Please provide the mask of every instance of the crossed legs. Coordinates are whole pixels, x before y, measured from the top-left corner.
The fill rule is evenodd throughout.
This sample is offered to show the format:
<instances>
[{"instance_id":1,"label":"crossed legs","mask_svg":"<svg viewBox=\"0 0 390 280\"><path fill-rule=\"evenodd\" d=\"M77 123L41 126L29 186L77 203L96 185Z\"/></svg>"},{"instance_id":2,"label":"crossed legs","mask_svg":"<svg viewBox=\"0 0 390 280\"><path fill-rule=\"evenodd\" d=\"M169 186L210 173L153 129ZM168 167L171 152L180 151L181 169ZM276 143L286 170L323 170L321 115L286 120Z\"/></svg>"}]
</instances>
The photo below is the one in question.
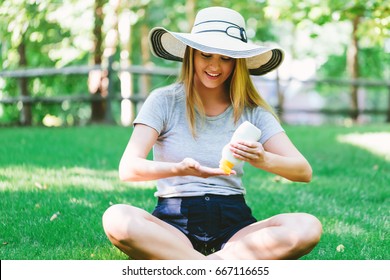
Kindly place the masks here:
<instances>
[{"instance_id":1,"label":"crossed legs","mask_svg":"<svg viewBox=\"0 0 390 280\"><path fill-rule=\"evenodd\" d=\"M322 227L318 219L311 215L303 213L293 213L289 214L280 214L259 222L250 225L237 232L226 244L223 249L207 257L210 259L239 259L248 260L265 259L269 260L280 259L297 259L309 253L319 241L322 233Z\"/></svg>"},{"instance_id":2,"label":"crossed legs","mask_svg":"<svg viewBox=\"0 0 390 280\"><path fill-rule=\"evenodd\" d=\"M192 248L191 242L181 231L141 209L129 205L117 204L107 209L103 216L103 226L106 234L111 242L122 251L133 259L169 259L173 260L186 259L241 259L245 260L256 259L296 259L310 252L319 241L322 231L321 223L313 216L303 213L281 214L245 227L236 233L226 244L224 248L206 257Z\"/></svg>"},{"instance_id":3,"label":"crossed legs","mask_svg":"<svg viewBox=\"0 0 390 280\"><path fill-rule=\"evenodd\" d=\"M161 259L177 259L207 259L204 255L194 250L191 243L184 234L174 227L155 217L149 213L141 209L131 206L122 204L114 205L107 209L103 216L103 226L106 234L111 242L122 251L133 259Z\"/></svg>"}]
</instances>

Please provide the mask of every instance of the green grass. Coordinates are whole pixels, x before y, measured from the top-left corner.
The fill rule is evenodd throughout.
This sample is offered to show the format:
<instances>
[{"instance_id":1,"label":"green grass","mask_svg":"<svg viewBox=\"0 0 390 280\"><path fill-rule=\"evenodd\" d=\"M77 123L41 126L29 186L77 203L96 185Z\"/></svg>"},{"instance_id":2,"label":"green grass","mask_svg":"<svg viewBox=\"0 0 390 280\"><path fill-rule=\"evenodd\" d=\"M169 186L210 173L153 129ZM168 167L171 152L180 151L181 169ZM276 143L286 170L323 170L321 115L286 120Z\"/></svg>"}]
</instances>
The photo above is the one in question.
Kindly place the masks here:
<instances>
[{"instance_id":1,"label":"green grass","mask_svg":"<svg viewBox=\"0 0 390 280\"><path fill-rule=\"evenodd\" d=\"M101 216L110 204L126 202L152 211L155 202L153 183L133 184L120 182L117 175L118 163L131 132L129 128L109 126L89 126L69 128L0 128L0 259L46 260L51 259L67 260L112 259L126 259L126 257L110 244L102 229ZM324 233L320 243L305 259L318 259L335 260L390 259L389 220L389 206L390 162L363 149L337 141L338 136L354 132L365 132L390 131L390 127L385 125L351 127L323 126L319 127L291 126L285 127L292 139L311 163L314 171L313 181L309 184L291 183L246 165L245 181L248 191L247 199L256 217L261 219L283 212L308 212L318 217L323 224ZM344 251L338 251L336 246L344 245ZM52 215L59 212L58 218L51 220Z\"/></svg>"}]
</instances>

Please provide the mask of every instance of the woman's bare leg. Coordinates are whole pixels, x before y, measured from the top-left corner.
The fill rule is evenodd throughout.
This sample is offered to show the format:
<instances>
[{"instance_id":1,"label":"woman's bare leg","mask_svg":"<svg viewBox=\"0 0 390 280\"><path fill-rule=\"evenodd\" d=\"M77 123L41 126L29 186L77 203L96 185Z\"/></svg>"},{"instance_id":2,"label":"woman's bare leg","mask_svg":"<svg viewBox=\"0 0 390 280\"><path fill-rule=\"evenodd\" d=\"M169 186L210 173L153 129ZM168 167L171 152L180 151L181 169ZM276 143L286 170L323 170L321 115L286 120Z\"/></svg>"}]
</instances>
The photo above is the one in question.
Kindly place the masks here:
<instances>
[{"instance_id":1,"label":"woman's bare leg","mask_svg":"<svg viewBox=\"0 0 390 280\"><path fill-rule=\"evenodd\" d=\"M107 209L103 216L103 226L106 234L111 242L122 251L133 259L206 259L206 257L193 249L192 244L184 234L174 227L166 223L143 210L129 205L120 204L114 205Z\"/></svg>"},{"instance_id":2,"label":"woman's bare leg","mask_svg":"<svg viewBox=\"0 0 390 280\"><path fill-rule=\"evenodd\" d=\"M289 214L282 214L274 216L266 220L261 221L248 226L237 232L226 244L223 249L207 257L210 259L244 259L248 260L259 259L296 259L310 252L315 246L319 242L322 231L322 227L318 219L311 215L302 213L293 213Z\"/></svg>"}]
</instances>

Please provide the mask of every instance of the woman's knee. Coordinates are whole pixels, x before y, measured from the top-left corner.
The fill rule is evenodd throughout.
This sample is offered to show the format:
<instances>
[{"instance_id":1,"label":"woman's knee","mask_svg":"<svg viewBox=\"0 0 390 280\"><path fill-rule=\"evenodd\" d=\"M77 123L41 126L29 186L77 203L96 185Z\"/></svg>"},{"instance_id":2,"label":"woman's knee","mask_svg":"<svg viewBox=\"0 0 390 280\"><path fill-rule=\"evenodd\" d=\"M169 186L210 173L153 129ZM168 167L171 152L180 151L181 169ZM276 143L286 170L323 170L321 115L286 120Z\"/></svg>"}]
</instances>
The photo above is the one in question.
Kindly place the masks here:
<instances>
[{"instance_id":1,"label":"woman's knee","mask_svg":"<svg viewBox=\"0 0 390 280\"><path fill-rule=\"evenodd\" d=\"M306 230L305 236L306 235L316 244L318 243L322 234L322 225L318 218L310 214L302 214L304 215Z\"/></svg>"},{"instance_id":2,"label":"woman's knee","mask_svg":"<svg viewBox=\"0 0 390 280\"><path fill-rule=\"evenodd\" d=\"M322 232L322 226L320 221L314 216L310 214L304 213L293 213L291 214L282 214L277 216L275 220L276 225L283 226L289 230L288 238L286 241L286 245L290 248L289 253L292 257L299 257L308 253L315 247L320 240Z\"/></svg>"},{"instance_id":3,"label":"woman's knee","mask_svg":"<svg viewBox=\"0 0 390 280\"><path fill-rule=\"evenodd\" d=\"M310 252L319 242L322 234L322 225L320 221L314 215L304 213L300 213L298 217L296 222L296 226L298 234L298 247L302 249L306 253Z\"/></svg>"},{"instance_id":4,"label":"woman's knee","mask_svg":"<svg viewBox=\"0 0 390 280\"><path fill-rule=\"evenodd\" d=\"M142 219L143 212L142 210L132 206L123 204L118 204L110 207L105 211L102 218L103 226L105 232L110 239L114 239L118 241L123 240L135 235L135 230Z\"/></svg>"}]
</instances>

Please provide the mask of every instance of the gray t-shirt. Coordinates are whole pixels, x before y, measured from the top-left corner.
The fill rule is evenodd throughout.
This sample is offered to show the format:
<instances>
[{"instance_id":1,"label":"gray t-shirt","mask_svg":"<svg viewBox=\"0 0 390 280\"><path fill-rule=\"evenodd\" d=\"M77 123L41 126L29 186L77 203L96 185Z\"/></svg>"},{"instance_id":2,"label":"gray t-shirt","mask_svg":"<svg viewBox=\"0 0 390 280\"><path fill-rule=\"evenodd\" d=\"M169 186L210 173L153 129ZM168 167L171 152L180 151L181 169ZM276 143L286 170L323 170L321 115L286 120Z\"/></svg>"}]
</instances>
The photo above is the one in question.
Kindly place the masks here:
<instances>
[{"instance_id":1,"label":"gray t-shirt","mask_svg":"<svg viewBox=\"0 0 390 280\"><path fill-rule=\"evenodd\" d=\"M156 89L149 96L143 105L133 124L144 124L156 130L159 135L156 143L153 148L154 160L166 162L179 162L186 158L192 158L202 165L214 168L218 168L222 149L230 140L236 128L245 121L249 121L263 131L260 142L264 143L272 136L284 130L272 114L260 107L254 109L246 108L237 124L234 124L232 106L228 107L223 113L217 116L207 117L204 122L197 118L196 128L197 136L193 138L186 118L185 95L183 84L174 84L167 87ZM242 183L243 169L243 162L234 166L237 175L203 178L192 176L177 176L157 180L157 191L155 195L161 197L197 196L207 194L231 195L238 194L245 194L245 189Z\"/></svg>"}]
</instances>

